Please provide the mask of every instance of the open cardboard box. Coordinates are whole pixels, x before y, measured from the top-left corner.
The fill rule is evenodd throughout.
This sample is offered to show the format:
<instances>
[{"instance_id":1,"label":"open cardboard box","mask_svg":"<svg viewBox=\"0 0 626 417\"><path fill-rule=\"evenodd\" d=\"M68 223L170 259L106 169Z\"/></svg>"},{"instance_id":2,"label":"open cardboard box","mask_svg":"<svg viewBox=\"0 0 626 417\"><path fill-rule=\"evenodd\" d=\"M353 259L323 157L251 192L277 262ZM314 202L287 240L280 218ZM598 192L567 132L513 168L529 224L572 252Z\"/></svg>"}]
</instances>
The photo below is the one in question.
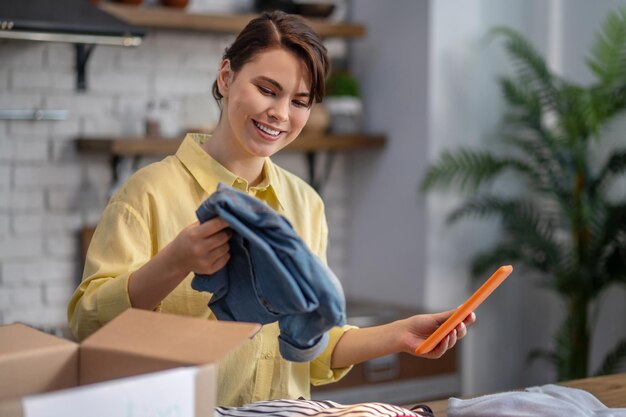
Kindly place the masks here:
<instances>
[{"instance_id":1,"label":"open cardboard box","mask_svg":"<svg viewBox=\"0 0 626 417\"><path fill-rule=\"evenodd\" d=\"M60 416L141 416L182 415L205 417L212 415L216 400L217 364L228 353L258 332L260 324L223 322L133 309L124 312L79 344L44 333L22 324L0 325L0 417Z\"/></svg>"}]
</instances>

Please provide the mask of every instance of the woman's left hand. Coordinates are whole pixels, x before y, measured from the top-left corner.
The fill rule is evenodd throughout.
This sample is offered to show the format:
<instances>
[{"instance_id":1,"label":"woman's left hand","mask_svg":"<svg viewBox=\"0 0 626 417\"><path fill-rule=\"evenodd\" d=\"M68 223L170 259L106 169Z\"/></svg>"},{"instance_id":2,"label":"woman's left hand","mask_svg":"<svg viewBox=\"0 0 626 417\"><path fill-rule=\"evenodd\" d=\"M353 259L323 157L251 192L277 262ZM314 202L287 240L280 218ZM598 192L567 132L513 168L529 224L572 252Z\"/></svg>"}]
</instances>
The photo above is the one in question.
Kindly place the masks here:
<instances>
[{"instance_id":1,"label":"woman's left hand","mask_svg":"<svg viewBox=\"0 0 626 417\"><path fill-rule=\"evenodd\" d=\"M442 313L416 315L395 323L403 328L401 332L402 335L401 342L402 351L415 355L415 349L453 314L455 310L440 312ZM446 351L450 349L461 339L467 334L467 329L476 322L476 315L472 312L433 349L427 353L418 356L433 359L440 358Z\"/></svg>"},{"instance_id":2,"label":"woman's left hand","mask_svg":"<svg viewBox=\"0 0 626 417\"><path fill-rule=\"evenodd\" d=\"M416 356L415 349L449 318L455 310L432 314L420 314L379 326L351 329L344 333L337 343L332 353L331 368L341 368L393 353L406 352ZM473 312L451 332L433 349L420 357L435 359L441 357L446 351L450 349L462 338L467 334L467 328L474 324L477 319Z\"/></svg>"}]
</instances>

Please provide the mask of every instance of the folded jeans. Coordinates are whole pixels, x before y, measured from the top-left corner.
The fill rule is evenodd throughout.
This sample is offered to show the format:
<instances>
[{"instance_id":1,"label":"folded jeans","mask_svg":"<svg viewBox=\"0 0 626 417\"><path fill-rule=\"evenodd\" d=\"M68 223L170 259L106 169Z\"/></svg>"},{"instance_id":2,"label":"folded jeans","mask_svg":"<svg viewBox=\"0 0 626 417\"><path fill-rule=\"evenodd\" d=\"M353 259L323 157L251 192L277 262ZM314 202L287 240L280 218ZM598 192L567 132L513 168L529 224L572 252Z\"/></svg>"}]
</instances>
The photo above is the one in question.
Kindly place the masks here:
<instances>
[{"instance_id":1,"label":"folded jeans","mask_svg":"<svg viewBox=\"0 0 626 417\"><path fill-rule=\"evenodd\" d=\"M333 273L307 246L294 230L289 221L261 201L229 186L220 184L217 191L204 201L195 213L201 223L218 215L228 223L233 232L230 241L230 259L225 267L210 276L197 274L192 281L192 288L213 293L208 305L219 320L257 322L263 324L279 321L279 349L284 359L300 362L309 361L320 355L327 346L328 338L327 331L336 326L345 324L345 298L340 283Z\"/></svg>"}]
</instances>

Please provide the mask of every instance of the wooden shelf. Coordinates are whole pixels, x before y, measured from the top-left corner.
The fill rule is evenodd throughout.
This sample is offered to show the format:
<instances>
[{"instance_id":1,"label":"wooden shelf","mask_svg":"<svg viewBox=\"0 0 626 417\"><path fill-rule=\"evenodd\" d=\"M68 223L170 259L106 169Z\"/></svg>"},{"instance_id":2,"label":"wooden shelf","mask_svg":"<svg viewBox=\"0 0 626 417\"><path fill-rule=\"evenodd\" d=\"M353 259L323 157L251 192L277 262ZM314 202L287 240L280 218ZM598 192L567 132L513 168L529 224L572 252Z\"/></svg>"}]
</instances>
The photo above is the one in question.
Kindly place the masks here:
<instances>
[{"instance_id":1,"label":"wooden shelf","mask_svg":"<svg viewBox=\"0 0 626 417\"><path fill-rule=\"evenodd\" d=\"M131 137L81 137L76 140L77 149L82 152L95 153L107 153L113 156L161 156L175 153L183 139ZM331 135L319 136L303 134L280 152L306 152L329 151L347 151L367 149L379 149L384 147L386 140L383 135Z\"/></svg>"},{"instance_id":2,"label":"wooden shelf","mask_svg":"<svg viewBox=\"0 0 626 417\"><path fill-rule=\"evenodd\" d=\"M164 29L172 29L202 31L218 33L229 33L234 34L240 32L251 19L256 16L252 14L240 15L228 15L188 13L183 10L152 6L148 7L142 6L134 6L110 3L104 2L99 7L128 23L145 28ZM320 36L325 37L359 38L365 36L365 26L351 23L336 23L321 19L307 19L311 26Z\"/></svg>"}]
</instances>

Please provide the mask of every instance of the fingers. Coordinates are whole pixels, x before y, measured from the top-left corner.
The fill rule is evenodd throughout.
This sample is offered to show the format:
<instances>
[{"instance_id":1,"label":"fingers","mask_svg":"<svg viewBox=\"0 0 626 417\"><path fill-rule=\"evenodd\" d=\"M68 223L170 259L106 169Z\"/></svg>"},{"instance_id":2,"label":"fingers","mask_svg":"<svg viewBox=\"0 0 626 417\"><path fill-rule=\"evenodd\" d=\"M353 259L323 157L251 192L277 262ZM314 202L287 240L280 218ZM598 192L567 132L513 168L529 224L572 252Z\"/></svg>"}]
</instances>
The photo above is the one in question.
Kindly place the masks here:
<instances>
[{"instance_id":1,"label":"fingers","mask_svg":"<svg viewBox=\"0 0 626 417\"><path fill-rule=\"evenodd\" d=\"M469 327L475 323L477 318L475 313L473 312L466 317L463 323L468 327Z\"/></svg>"},{"instance_id":2,"label":"fingers","mask_svg":"<svg viewBox=\"0 0 626 417\"><path fill-rule=\"evenodd\" d=\"M218 217L215 217L201 224L196 222L190 226L191 230L191 237L197 246L197 250L202 253L209 252L218 247L225 244L230 238L232 234L231 230L227 229L229 225L222 219Z\"/></svg>"},{"instance_id":3,"label":"fingers","mask_svg":"<svg viewBox=\"0 0 626 417\"><path fill-rule=\"evenodd\" d=\"M451 349L456 343L458 339L458 333L456 327L453 331L448 334L448 338L449 338L447 349Z\"/></svg>"},{"instance_id":4,"label":"fingers","mask_svg":"<svg viewBox=\"0 0 626 417\"><path fill-rule=\"evenodd\" d=\"M435 359L437 359L444 355L446 351L450 349L452 347L450 346L451 340L451 335L454 331L449 334L431 351L427 354L427 357Z\"/></svg>"},{"instance_id":5,"label":"fingers","mask_svg":"<svg viewBox=\"0 0 626 417\"><path fill-rule=\"evenodd\" d=\"M444 355L446 352L454 347L458 341L465 337L468 333L468 327L472 325L476 322L476 315L472 312L465 320L457 325L432 351L427 354L427 357L437 359ZM444 316L450 312L438 313L439 318Z\"/></svg>"},{"instance_id":6,"label":"fingers","mask_svg":"<svg viewBox=\"0 0 626 417\"><path fill-rule=\"evenodd\" d=\"M466 336L468 332L468 327L474 324L476 320L476 316L473 311L465 320L457 325L453 331L449 333L444 341L447 341L447 345L444 351L452 348L458 341Z\"/></svg>"},{"instance_id":7,"label":"fingers","mask_svg":"<svg viewBox=\"0 0 626 417\"><path fill-rule=\"evenodd\" d=\"M210 266L210 270L209 274L215 273L224 267L227 263L230 258L230 254L228 244L218 248L213 251L211 255L213 263Z\"/></svg>"},{"instance_id":8,"label":"fingers","mask_svg":"<svg viewBox=\"0 0 626 417\"><path fill-rule=\"evenodd\" d=\"M455 329L457 337L457 340L459 340L466 336L467 334L467 327L464 322L461 322Z\"/></svg>"},{"instance_id":9,"label":"fingers","mask_svg":"<svg viewBox=\"0 0 626 417\"><path fill-rule=\"evenodd\" d=\"M227 228L229 225L226 221L219 217L215 217L199 225L197 221L193 224L197 225L197 231L200 237L207 237L215 234Z\"/></svg>"},{"instance_id":10,"label":"fingers","mask_svg":"<svg viewBox=\"0 0 626 417\"><path fill-rule=\"evenodd\" d=\"M229 252L229 240L232 235L232 231L228 227L228 223L219 217L215 217L203 223L195 222L188 226L181 234L180 244L177 245L179 256L183 258L182 262L187 263L190 270L198 274L210 275L218 271L225 266L230 257Z\"/></svg>"},{"instance_id":11,"label":"fingers","mask_svg":"<svg viewBox=\"0 0 626 417\"><path fill-rule=\"evenodd\" d=\"M197 255L198 259L199 267L195 272L206 274L210 275L218 271L226 265L230 257L230 246L228 242L232 235L232 231L223 229L220 231L204 239L199 247L201 248Z\"/></svg>"},{"instance_id":12,"label":"fingers","mask_svg":"<svg viewBox=\"0 0 626 417\"><path fill-rule=\"evenodd\" d=\"M214 248L213 248L204 255L197 258L196 265L193 270L193 272L205 275L211 275L223 268L230 258L229 245L227 243Z\"/></svg>"},{"instance_id":13,"label":"fingers","mask_svg":"<svg viewBox=\"0 0 626 417\"><path fill-rule=\"evenodd\" d=\"M456 328L450 332L438 345L433 351L436 358L440 357L447 351L453 348L457 342L459 338L457 329Z\"/></svg>"}]
</instances>

